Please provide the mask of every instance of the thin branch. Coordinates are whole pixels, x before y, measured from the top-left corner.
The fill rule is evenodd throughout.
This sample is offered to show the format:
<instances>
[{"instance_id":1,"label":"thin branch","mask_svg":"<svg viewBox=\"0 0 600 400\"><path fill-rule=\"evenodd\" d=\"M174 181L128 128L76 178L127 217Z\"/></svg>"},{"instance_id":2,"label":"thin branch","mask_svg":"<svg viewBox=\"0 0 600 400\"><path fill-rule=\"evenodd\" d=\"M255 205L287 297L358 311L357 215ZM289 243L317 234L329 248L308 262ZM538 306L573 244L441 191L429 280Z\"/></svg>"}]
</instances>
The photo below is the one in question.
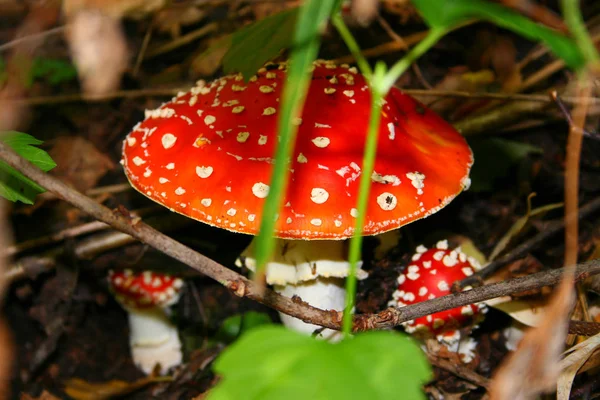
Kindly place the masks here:
<instances>
[{"instance_id":1,"label":"thin branch","mask_svg":"<svg viewBox=\"0 0 600 400\"><path fill-rule=\"evenodd\" d=\"M389 308L377 314L363 315L356 315L354 325L356 331L390 328L398 325L403 322L415 319L433 313L483 301L498 297L525 292L529 290L538 289L544 286L550 286L558 284L561 280L565 269L559 268L501 282L490 284L465 291L451 294L405 307L395 308ZM575 274L575 280L579 281L600 273L600 258L578 265Z\"/></svg>"},{"instance_id":2,"label":"thin branch","mask_svg":"<svg viewBox=\"0 0 600 400\"><path fill-rule=\"evenodd\" d=\"M142 222L133 223L128 216L110 210L94 201L29 163L0 142L0 159L40 185L81 210L121 231L126 233L219 282L241 297L246 297L306 322L337 330L341 327L342 312L324 311L280 295L270 290L261 291L260 287L252 281L172 239ZM504 296L555 284L560 281L563 269L542 272L525 277L488 285L462 292L456 293L402 308L390 308L377 314L355 315L353 330L381 329L394 327L405 321L444 310L482 301L500 296ZM600 259L578 265L576 276L578 281L600 273Z\"/></svg>"},{"instance_id":3,"label":"thin branch","mask_svg":"<svg viewBox=\"0 0 600 400\"><path fill-rule=\"evenodd\" d=\"M8 164L49 191L95 218L145 243L217 281L225 286L241 297L247 297L282 312L299 318L306 322L316 324L335 329L339 329L341 317L337 313L331 313L300 303L269 290L261 290L257 284L237 273L223 266L182 244L172 239L153 228L143 222L133 222L129 216L118 212L114 212L89 198L31 164L0 142L0 158Z\"/></svg>"}]
</instances>

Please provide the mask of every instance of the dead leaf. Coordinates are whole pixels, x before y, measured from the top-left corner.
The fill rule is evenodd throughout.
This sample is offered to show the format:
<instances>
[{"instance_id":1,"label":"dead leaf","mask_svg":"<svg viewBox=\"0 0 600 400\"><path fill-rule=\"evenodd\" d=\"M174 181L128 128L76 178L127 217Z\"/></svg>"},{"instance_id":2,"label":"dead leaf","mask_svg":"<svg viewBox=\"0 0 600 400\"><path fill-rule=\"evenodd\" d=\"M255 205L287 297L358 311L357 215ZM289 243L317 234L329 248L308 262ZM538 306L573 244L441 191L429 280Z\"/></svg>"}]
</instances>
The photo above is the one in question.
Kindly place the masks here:
<instances>
[{"instance_id":1,"label":"dead leaf","mask_svg":"<svg viewBox=\"0 0 600 400\"><path fill-rule=\"evenodd\" d=\"M76 400L103 400L121 396L134 392L152 383L165 382L171 381L172 377L150 376L132 382L128 382L119 380L113 380L101 383L93 383L85 381L81 379L70 379L65 382L65 393Z\"/></svg>"},{"instance_id":2,"label":"dead leaf","mask_svg":"<svg viewBox=\"0 0 600 400\"><path fill-rule=\"evenodd\" d=\"M121 77L127 67L129 56L125 37L119 20L95 10L83 10L76 13L69 19L70 23L66 35L71 52L72 58L77 68L80 80L86 93L93 95L100 95L112 91L119 86Z\"/></svg>"},{"instance_id":3,"label":"dead leaf","mask_svg":"<svg viewBox=\"0 0 600 400\"><path fill-rule=\"evenodd\" d=\"M170 33L173 38L181 36L181 28L185 26L195 24L199 22L207 16L207 12L203 9L199 8L194 3L189 5L182 5L178 7L167 8L157 12L153 20L157 30L164 33Z\"/></svg>"},{"instance_id":4,"label":"dead leaf","mask_svg":"<svg viewBox=\"0 0 600 400\"><path fill-rule=\"evenodd\" d=\"M565 352L566 356L560 363L561 372L557 384L557 400L568 400L571 390L572 384L576 374L600 347L600 334L589 338L583 342L569 349Z\"/></svg>"},{"instance_id":5,"label":"dead leaf","mask_svg":"<svg viewBox=\"0 0 600 400\"><path fill-rule=\"evenodd\" d=\"M40 395L39 397L33 397L30 395L26 393L22 393L20 397L20 400L61 400L57 397L56 397L47 391L45 389Z\"/></svg>"},{"instance_id":6,"label":"dead leaf","mask_svg":"<svg viewBox=\"0 0 600 400\"><path fill-rule=\"evenodd\" d=\"M109 171L116 167L112 160L106 155L98 150L93 144L83 137L75 136L62 136L53 141L53 146L49 153L58 166L50 173L69 184L82 193L96 186L99 180Z\"/></svg>"},{"instance_id":7,"label":"dead leaf","mask_svg":"<svg viewBox=\"0 0 600 400\"><path fill-rule=\"evenodd\" d=\"M99 11L108 16L118 19L124 17L130 17L140 19L155 11L164 7L167 0L63 0L63 13L69 19L73 17L78 13L85 10L94 10Z\"/></svg>"},{"instance_id":8,"label":"dead leaf","mask_svg":"<svg viewBox=\"0 0 600 400\"><path fill-rule=\"evenodd\" d=\"M522 400L535 398L540 394L553 390L557 381L560 371L560 361L562 351L568 331L569 314L574 303L573 276L571 272L566 272L568 274L558 287L545 313L538 326L527 331L516 351L509 356L496 371L490 387L490 400Z\"/></svg>"}]
</instances>

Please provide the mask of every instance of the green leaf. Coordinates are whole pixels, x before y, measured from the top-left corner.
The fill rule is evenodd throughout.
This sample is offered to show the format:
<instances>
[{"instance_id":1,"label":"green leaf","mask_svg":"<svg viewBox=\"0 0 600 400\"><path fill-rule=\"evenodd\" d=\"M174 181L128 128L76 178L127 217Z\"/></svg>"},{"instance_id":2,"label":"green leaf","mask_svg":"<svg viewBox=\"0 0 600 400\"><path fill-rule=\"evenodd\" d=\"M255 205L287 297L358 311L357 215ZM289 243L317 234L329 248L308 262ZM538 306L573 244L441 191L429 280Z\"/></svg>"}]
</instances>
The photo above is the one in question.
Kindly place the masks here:
<instances>
[{"instance_id":1,"label":"green leaf","mask_svg":"<svg viewBox=\"0 0 600 400\"><path fill-rule=\"evenodd\" d=\"M279 142L276 149L274 170L270 183L270 190L264 205L260 229L256 245L257 275L261 273L274 248L274 240L272 236L275 225L275 216L280 209L287 182L288 163L294 146L297 127L292 124L293 118L299 116L307 93L310 81L309 68L317 55L320 43L319 33L321 28L333 10L335 0L311 0L306 2L300 7L294 35L293 48L290 59L290 65L281 98L281 105L278 115L278 132Z\"/></svg>"},{"instance_id":2,"label":"green leaf","mask_svg":"<svg viewBox=\"0 0 600 400\"><path fill-rule=\"evenodd\" d=\"M43 188L5 163L0 161L0 196L14 202L20 201L26 204L33 204L36 195L45 191ZM39 168L46 172L53 168L57 165L46 152L34 146L44 143L28 134L12 131L0 133L0 140L21 156Z\"/></svg>"},{"instance_id":3,"label":"green leaf","mask_svg":"<svg viewBox=\"0 0 600 400\"><path fill-rule=\"evenodd\" d=\"M215 363L214 370L224 378L209 394L208 400L244 399L251 400L273 400L277 399L296 400L400 399L425 399L421 387L432 375L423 353L410 337L393 331L377 331L362 333L338 343L331 343L312 338L279 326L269 326L254 329L224 351Z\"/></svg>"},{"instance_id":4,"label":"green leaf","mask_svg":"<svg viewBox=\"0 0 600 400\"><path fill-rule=\"evenodd\" d=\"M230 48L223 59L224 70L228 73L235 72L241 72L247 80L266 62L278 55L281 50L292 46L297 18L298 18L299 8L294 8L269 16L235 32L231 38Z\"/></svg>"},{"instance_id":5,"label":"green leaf","mask_svg":"<svg viewBox=\"0 0 600 400\"><path fill-rule=\"evenodd\" d=\"M77 77L77 72L75 66L68 61L57 59L38 58L33 59L33 62L30 73L33 80L38 79L42 79L53 85L57 85L63 82L67 82L73 80Z\"/></svg>"},{"instance_id":6,"label":"green leaf","mask_svg":"<svg viewBox=\"0 0 600 400\"><path fill-rule=\"evenodd\" d=\"M454 0L450 1L428 0L413 0L412 2L420 12L430 27L448 29L472 19L483 19L517 33L531 40L542 41L549 47L551 51L564 60L569 67L578 69L584 66L585 60L575 41L551 29L537 23L511 10L493 2L481 0Z\"/></svg>"},{"instance_id":7,"label":"green leaf","mask_svg":"<svg viewBox=\"0 0 600 400\"><path fill-rule=\"evenodd\" d=\"M234 341L240 335L250 330L260 326L273 323L271 319L267 314L254 311L250 311L243 314L234 315L224 320L220 328L215 336L216 340L227 343Z\"/></svg>"},{"instance_id":8,"label":"green leaf","mask_svg":"<svg viewBox=\"0 0 600 400\"><path fill-rule=\"evenodd\" d=\"M490 191L494 189L494 181L499 178L506 176L511 166L519 162L530 154L539 154L543 152L539 147L520 142L512 141L500 138L485 138L483 139L475 138L469 140L469 144L474 154L475 162L470 174L472 184L470 190L477 192L486 191Z\"/></svg>"}]
</instances>

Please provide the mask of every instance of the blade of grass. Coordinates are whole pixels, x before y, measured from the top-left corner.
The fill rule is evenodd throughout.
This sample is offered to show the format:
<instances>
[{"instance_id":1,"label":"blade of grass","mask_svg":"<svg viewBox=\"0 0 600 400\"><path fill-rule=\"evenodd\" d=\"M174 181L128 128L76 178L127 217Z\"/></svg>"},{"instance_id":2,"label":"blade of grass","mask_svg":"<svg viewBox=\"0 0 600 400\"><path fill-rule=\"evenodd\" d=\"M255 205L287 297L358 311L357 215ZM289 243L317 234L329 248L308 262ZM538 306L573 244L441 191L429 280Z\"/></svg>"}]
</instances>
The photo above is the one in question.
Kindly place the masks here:
<instances>
[{"instance_id":1,"label":"blade of grass","mask_svg":"<svg viewBox=\"0 0 600 400\"><path fill-rule=\"evenodd\" d=\"M297 128L292 122L294 118L300 115L310 81L309 68L317 55L320 43L320 29L330 15L335 4L335 0L311 0L304 3L299 12L294 39L294 46L292 50L288 72L288 79L283 88L280 111L278 117L278 131L279 141L275 156L275 164L270 184L270 191L264 206L260 229L256 244L256 276L260 279L266 263L273 251L274 245L273 232L275 228L276 216L282 204L283 196L286 191L288 174L288 165L294 146Z\"/></svg>"},{"instance_id":2,"label":"blade of grass","mask_svg":"<svg viewBox=\"0 0 600 400\"><path fill-rule=\"evenodd\" d=\"M562 0L561 4L564 17L571 33L587 63L596 63L600 62L600 56L588 32L582 17L579 7L579 0Z\"/></svg>"}]
</instances>

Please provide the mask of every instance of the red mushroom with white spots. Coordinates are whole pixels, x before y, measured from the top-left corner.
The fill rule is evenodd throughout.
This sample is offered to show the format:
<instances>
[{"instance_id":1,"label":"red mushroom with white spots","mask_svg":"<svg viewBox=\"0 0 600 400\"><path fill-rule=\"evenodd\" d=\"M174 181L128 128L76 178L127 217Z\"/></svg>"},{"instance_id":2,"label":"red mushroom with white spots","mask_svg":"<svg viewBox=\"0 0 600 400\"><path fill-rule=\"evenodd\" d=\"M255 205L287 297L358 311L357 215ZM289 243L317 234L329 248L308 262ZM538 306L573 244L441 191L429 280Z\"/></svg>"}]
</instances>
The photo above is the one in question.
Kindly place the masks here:
<instances>
[{"instance_id":1,"label":"red mushroom with white spots","mask_svg":"<svg viewBox=\"0 0 600 400\"><path fill-rule=\"evenodd\" d=\"M277 142L277 116L281 91L286 79L287 64L271 64L263 68L246 83L240 75L225 76L211 83L200 81L188 92L182 93L156 110L147 112L147 117L125 139L122 162L127 176L134 188L174 211L214 226L241 233L257 234L273 168L273 159ZM275 262L267 266L266 281L288 295L304 287L301 297L307 296L309 282L321 282L320 289L326 294L321 302L313 303L316 307L339 309L343 302L343 279L349 270L342 241L354 234L359 179L370 110L370 90L365 80L354 67L318 60L314 65L306 103L300 117L293 121L299 127L294 153L289 165L290 179L283 207L279 212L274 234L280 239ZM469 185L468 174L473 161L471 152L463 137L441 118L409 96L393 88L384 100L377 155L363 233L373 235L392 230L438 211ZM252 253L246 250L245 259L251 267ZM301 240L312 242L287 242Z\"/></svg>"},{"instance_id":2,"label":"red mushroom with white spots","mask_svg":"<svg viewBox=\"0 0 600 400\"><path fill-rule=\"evenodd\" d=\"M398 287L388 305L394 307L410 305L443 296L451 293L450 289L453 283L472 275L479 267L479 263L473 257L469 257L458 248L453 250L449 249L448 242L444 240L438 242L435 248L428 249L424 246L418 246L409 265L397 279ZM407 332L419 337L435 337L440 341L452 346L457 346L461 337L459 330L473 325L481 321L487 309L484 303L478 303L439 312L408 321L403 324L404 328ZM462 342L462 346L469 346L471 341Z\"/></svg>"},{"instance_id":3,"label":"red mushroom with white spots","mask_svg":"<svg viewBox=\"0 0 600 400\"><path fill-rule=\"evenodd\" d=\"M177 327L171 321L168 307L173 305L178 301L183 283L181 279L165 274L146 271L142 273L136 273L127 270L117 272L109 271L109 287L115 298L128 312L130 335L130 347L134 363L146 374L152 373L158 363L162 373L182 363L182 351Z\"/></svg>"}]
</instances>

